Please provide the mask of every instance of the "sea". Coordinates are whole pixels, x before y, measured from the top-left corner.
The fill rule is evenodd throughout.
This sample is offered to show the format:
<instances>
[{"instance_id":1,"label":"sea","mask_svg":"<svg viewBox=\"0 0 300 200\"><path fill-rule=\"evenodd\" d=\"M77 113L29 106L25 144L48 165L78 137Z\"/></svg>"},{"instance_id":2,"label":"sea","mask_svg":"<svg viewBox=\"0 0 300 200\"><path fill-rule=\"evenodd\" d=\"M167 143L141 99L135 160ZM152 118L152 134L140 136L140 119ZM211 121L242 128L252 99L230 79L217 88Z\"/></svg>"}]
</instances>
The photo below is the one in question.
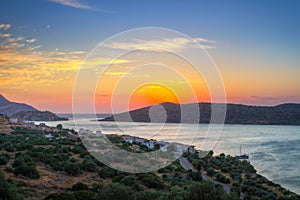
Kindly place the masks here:
<instances>
[{"instance_id":1,"label":"sea","mask_svg":"<svg viewBox=\"0 0 300 200\"><path fill-rule=\"evenodd\" d=\"M64 128L79 130L80 128L87 129L94 131L100 130L105 134L131 135L151 139L155 139L170 142L176 142L193 145L200 150L213 150L215 155L222 153L233 155L249 154L249 161L256 169L258 173L266 177L273 182L277 183L295 193L300 194L300 126L259 125L247 125L193 124L182 124L168 123L164 124L158 123L112 122L99 122L95 119L95 115L84 114L80 115L76 115L76 121L71 114L65 114L59 116L68 117L70 121L40 122L35 123L45 123L50 126L55 126L58 124L62 124ZM96 115L101 118L108 115Z\"/></svg>"}]
</instances>

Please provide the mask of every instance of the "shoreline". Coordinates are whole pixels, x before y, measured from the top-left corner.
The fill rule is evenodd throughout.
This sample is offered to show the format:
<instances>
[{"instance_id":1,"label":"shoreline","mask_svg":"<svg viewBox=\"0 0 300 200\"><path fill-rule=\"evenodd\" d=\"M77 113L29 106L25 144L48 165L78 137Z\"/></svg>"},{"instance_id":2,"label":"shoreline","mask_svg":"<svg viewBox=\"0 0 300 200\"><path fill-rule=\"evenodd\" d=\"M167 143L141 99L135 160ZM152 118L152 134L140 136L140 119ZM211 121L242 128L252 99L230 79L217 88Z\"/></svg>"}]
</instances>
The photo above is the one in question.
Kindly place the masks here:
<instances>
[{"instance_id":1,"label":"shoreline","mask_svg":"<svg viewBox=\"0 0 300 200\"><path fill-rule=\"evenodd\" d=\"M280 126L276 125L235 125L227 124L229 125L225 125L225 127L230 127L229 131L230 130L233 129L234 131L235 127L248 127L252 129L258 129L255 132L259 133L262 127L263 128L262 130L271 128L270 132L271 131L272 133L273 128L280 128ZM274 177L271 172L271 174L267 172L265 173L263 173L264 170L269 168L264 167L266 166L265 165L261 166L261 164L262 160L256 156L257 157L252 156L254 157L250 157L250 162L256 166L256 167L260 173L267 177L268 177L268 179L272 180L275 178ZM218 145L218 146L214 151L216 150L216 152L225 152L230 154L231 155L235 155L237 154L233 153L233 149L227 151L222 148L222 142L221 140L221 144L219 140ZM295 191L293 188L297 188L297 186L288 183L288 178L286 182L287 183L289 184L285 184L282 182L279 184L284 185L285 185L286 188L290 188L290 190ZM86 122L88 123L86 124L90 124L88 119L84 118L83 120L84 122L83 127ZM290 127L289 129L293 130L296 127L294 126L283 126L286 127ZM248 148L252 147L251 146L246 149L248 149L247 153L252 152ZM244 137L243 134L240 134L241 137ZM221 135L225 135L228 133L224 133ZM272 170L276 170L276 168L272 168ZM253 150L252 153L256 152L256 148L254 152ZM272 164L273 166L273 162L268 164ZM257 135L259 137L260 137L258 133ZM69 120L72 122L72 119ZM167 124L170 125L174 125L172 124ZM58 123L60 122L56 122L54 123ZM114 131L110 131L111 133ZM143 137L145 136L141 136L139 137ZM281 177L282 179L285 177ZM249 134L252 135L252 133ZM151 138L152 137L148 138L151 139ZM245 145L246 147L248 146L246 145Z\"/></svg>"},{"instance_id":2,"label":"shoreline","mask_svg":"<svg viewBox=\"0 0 300 200\"><path fill-rule=\"evenodd\" d=\"M271 181L257 173L253 166L232 156L223 154L212 156L213 152L208 152L205 157L198 157L200 151L193 146L193 148L189 149L190 145L187 151L183 152L182 157L188 161L192 167L190 169L196 173L196 169L200 170L203 179L208 179L207 176L215 184L219 181L223 187L227 188L225 191L229 191L228 187L233 190L237 189L230 184L233 184L235 175L230 174L228 170L220 165L218 163L220 159L224 162L228 164L229 169L235 166L240 166L239 170L245 171L240 175L243 181L239 184L246 184L242 182L249 180L259 180L263 181L262 183L266 184L266 191L273 191L279 194L283 191L289 191L279 185ZM39 137L42 136L51 143L55 141L66 141L70 140L81 142L79 138L80 132L87 134L96 135L96 132L86 131L84 133L83 129L77 132L69 129L64 129L61 127L48 127L43 124L35 126L31 124L31 128L25 126L16 132L16 136L23 137L22 135L24 130L28 130L26 134L29 134L30 137L35 135ZM125 135L111 134L104 134L114 141L123 148L136 152L153 151L156 143L162 144L161 148L171 143L157 140L149 140L142 137L131 136L127 134ZM242 195L247 193L247 187L251 187L250 185L246 187L241 185L240 191ZM286 194L293 195L297 195L296 193L290 192L285 192ZM247 173L251 173L251 176L244 178ZM214 172L215 173L209 174L212 167ZM237 163L233 166L231 166L230 162ZM105 135L98 132L98 136ZM175 162L182 162L182 160L178 160ZM237 172L235 168L232 172ZM131 141L132 138L136 141ZM182 146L183 144L176 143ZM189 173L186 171L182 173ZM41 135L37 134L41 132ZM157 171L162 171L162 169Z\"/></svg>"}]
</instances>

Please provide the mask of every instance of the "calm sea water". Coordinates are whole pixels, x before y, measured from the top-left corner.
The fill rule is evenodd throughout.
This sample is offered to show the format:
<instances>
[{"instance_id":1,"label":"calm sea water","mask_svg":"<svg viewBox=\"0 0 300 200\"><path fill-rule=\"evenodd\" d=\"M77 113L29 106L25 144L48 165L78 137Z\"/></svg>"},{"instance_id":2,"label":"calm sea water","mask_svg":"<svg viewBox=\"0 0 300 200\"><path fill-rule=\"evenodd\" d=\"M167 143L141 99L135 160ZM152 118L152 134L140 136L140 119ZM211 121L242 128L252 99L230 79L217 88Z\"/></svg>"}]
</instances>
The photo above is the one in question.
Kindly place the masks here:
<instances>
[{"instance_id":1,"label":"calm sea water","mask_svg":"<svg viewBox=\"0 0 300 200\"><path fill-rule=\"evenodd\" d=\"M86 115L76 121L76 128L73 120L57 122L46 122L47 125L56 126L59 122L66 128L74 129L84 128L92 130L100 130L99 125L104 134L122 134L133 135L146 138L151 138L170 142L174 141L189 144L193 144L200 149L212 149L217 154L223 153L237 156L240 152L240 147L242 144L242 153L246 153L250 155L250 163L254 165L258 172L269 179L300 195L300 126L284 126L262 125L222 125L182 124L161 124L131 123L123 122L117 124L113 122L103 122L91 121L91 116Z\"/></svg>"}]
</instances>

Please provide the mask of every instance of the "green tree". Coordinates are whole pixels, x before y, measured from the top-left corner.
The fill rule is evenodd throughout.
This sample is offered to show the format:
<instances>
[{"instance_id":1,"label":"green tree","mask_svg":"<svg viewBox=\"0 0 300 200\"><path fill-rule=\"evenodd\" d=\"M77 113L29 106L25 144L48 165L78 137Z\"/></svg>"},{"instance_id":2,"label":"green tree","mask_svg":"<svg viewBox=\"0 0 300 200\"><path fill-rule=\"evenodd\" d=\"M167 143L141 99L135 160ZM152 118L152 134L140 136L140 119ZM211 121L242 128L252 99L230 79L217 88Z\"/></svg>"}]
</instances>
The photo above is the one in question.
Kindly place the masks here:
<instances>
[{"instance_id":1,"label":"green tree","mask_svg":"<svg viewBox=\"0 0 300 200\"><path fill-rule=\"evenodd\" d=\"M0 171L0 199L7 200L22 200L23 198L18 192L16 186L11 183L10 183L6 180L2 171Z\"/></svg>"},{"instance_id":2,"label":"green tree","mask_svg":"<svg viewBox=\"0 0 300 200\"><path fill-rule=\"evenodd\" d=\"M61 130L63 127L63 125L61 124L59 124L55 127Z\"/></svg>"},{"instance_id":3,"label":"green tree","mask_svg":"<svg viewBox=\"0 0 300 200\"><path fill-rule=\"evenodd\" d=\"M25 163L23 163L15 168L14 173L15 175L22 174L22 175L32 179L39 179L40 177L39 173L34 164L30 163L28 164L24 162Z\"/></svg>"},{"instance_id":4,"label":"green tree","mask_svg":"<svg viewBox=\"0 0 300 200\"><path fill-rule=\"evenodd\" d=\"M75 176L81 174L81 170L79 164L75 163L74 163L67 161L64 166L64 171L71 175Z\"/></svg>"},{"instance_id":5,"label":"green tree","mask_svg":"<svg viewBox=\"0 0 300 200\"><path fill-rule=\"evenodd\" d=\"M119 183L112 183L111 185L105 186L102 189L97 195L97 199L106 200L116 200L120 199L125 200L130 200L134 199L134 194L131 188L127 186L125 186Z\"/></svg>"},{"instance_id":6,"label":"green tree","mask_svg":"<svg viewBox=\"0 0 300 200\"><path fill-rule=\"evenodd\" d=\"M72 191L87 190L88 190L88 185L87 185L83 183L79 182L75 184L72 186Z\"/></svg>"},{"instance_id":7,"label":"green tree","mask_svg":"<svg viewBox=\"0 0 300 200\"><path fill-rule=\"evenodd\" d=\"M1 155L0 156L0 165L6 165L10 158L11 157L7 154L3 154Z\"/></svg>"},{"instance_id":8,"label":"green tree","mask_svg":"<svg viewBox=\"0 0 300 200\"><path fill-rule=\"evenodd\" d=\"M215 187L215 185L211 182L204 181L204 182L199 183L199 182L192 185L189 190L188 199L191 200L223 200L228 199L228 197L226 193L224 192L223 188L219 187Z\"/></svg>"}]
</instances>

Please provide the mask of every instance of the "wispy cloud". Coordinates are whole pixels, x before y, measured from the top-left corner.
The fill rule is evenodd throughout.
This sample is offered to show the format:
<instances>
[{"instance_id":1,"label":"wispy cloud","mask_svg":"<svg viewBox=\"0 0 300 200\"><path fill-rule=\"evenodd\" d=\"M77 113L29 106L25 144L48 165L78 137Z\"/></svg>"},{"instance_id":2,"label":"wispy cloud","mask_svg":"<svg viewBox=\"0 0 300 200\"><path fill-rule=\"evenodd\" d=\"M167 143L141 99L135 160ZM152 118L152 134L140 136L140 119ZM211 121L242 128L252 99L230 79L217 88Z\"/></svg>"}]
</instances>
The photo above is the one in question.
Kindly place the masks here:
<instances>
[{"instance_id":1,"label":"wispy cloud","mask_svg":"<svg viewBox=\"0 0 300 200\"><path fill-rule=\"evenodd\" d=\"M0 91L17 91L33 90L34 87L38 94L39 93L44 91L43 87L48 87L56 90L58 85L64 85L67 87L72 87L73 85L74 78L77 72L83 64L87 65L91 67L89 70L97 70L100 65L117 64L125 64L129 62L123 59L119 59L112 62L111 59L105 58L98 58L94 60L90 60L89 62L83 62L87 52L78 50L74 51L65 51L58 49L51 51L47 51L43 50L36 39L27 38L23 36L14 36L13 34L9 34L9 36L0 38ZM107 75L121 75L117 72L107 72Z\"/></svg>"},{"instance_id":2,"label":"wispy cloud","mask_svg":"<svg viewBox=\"0 0 300 200\"><path fill-rule=\"evenodd\" d=\"M50 0L48 1L60 4L67 6L76 8L81 9L93 9L92 7L86 4L84 4L80 2L77 0Z\"/></svg>"},{"instance_id":3,"label":"wispy cloud","mask_svg":"<svg viewBox=\"0 0 300 200\"><path fill-rule=\"evenodd\" d=\"M32 39L28 39L25 41L29 43L33 43L37 40L34 38Z\"/></svg>"},{"instance_id":4,"label":"wispy cloud","mask_svg":"<svg viewBox=\"0 0 300 200\"><path fill-rule=\"evenodd\" d=\"M9 24L0 24L0 29L3 29L5 31L11 27L11 25Z\"/></svg>"},{"instance_id":5,"label":"wispy cloud","mask_svg":"<svg viewBox=\"0 0 300 200\"><path fill-rule=\"evenodd\" d=\"M6 33L0 33L0 37L10 37L10 34Z\"/></svg>"},{"instance_id":6,"label":"wispy cloud","mask_svg":"<svg viewBox=\"0 0 300 200\"><path fill-rule=\"evenodd\" d=\"M24 40L24 37L20 36L21 37L12 38L8 38L8 41L11 43L20 41Z\"/></svg>"},{"instance_id":7,"label":"wispy cloud","mask_svg":"<svg viewBox=\"0 0 300 200\"><path fill-rule=\"evenodd\" d=\"M0 37L0 65L1 69L0 74L0 90L25 89L30 86L37 87L59 83L63 78L67 81L72 81L67 79L69 72L75 73L78 70L82 63L85 55L85 51L63 51L59 50L49 51L45 51L41 50L39 45L34 45L35 39L28 39L22 36L16 36L8 33L5 37Z\"/></svg>"},{"instance_id":8,"label":"wispy cloud","mask_svg":"<svg viewBox=\"0 0 300 200\"><path fill-rule=\"evenodd\" d=\"M185 48L194 47L196 47L195 46L194 40L198 43L200 47L207 49L211 48L215 48L214 41L208 40L204 38L193 38L194 42L186 38L182 38L178 37L176 38L167 38L159 40L135 40L132 42L114 42L106 45L106 47L117 49L129 50L136 49L148 51L160 51L164 50L175 51L179 51Z\"/></svg>"}]
</instances>

